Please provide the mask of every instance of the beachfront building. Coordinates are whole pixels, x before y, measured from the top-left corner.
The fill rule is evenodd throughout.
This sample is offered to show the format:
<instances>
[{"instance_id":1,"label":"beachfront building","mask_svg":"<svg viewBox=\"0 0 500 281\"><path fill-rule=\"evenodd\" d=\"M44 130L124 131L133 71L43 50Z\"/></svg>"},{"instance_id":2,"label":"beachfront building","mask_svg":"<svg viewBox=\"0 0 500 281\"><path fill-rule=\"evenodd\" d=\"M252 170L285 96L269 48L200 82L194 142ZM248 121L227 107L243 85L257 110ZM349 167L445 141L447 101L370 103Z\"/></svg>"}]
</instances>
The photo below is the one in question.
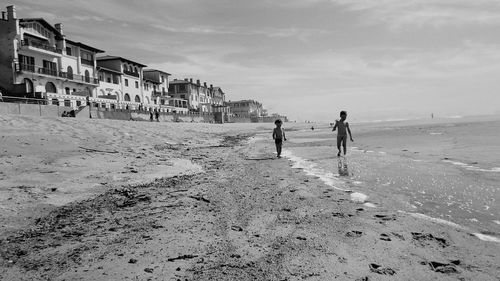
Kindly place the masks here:
<instances>
[{"instance_id":1,"label":"beachfront building","mask_svg":"<svg viewBox=\"0 0 500 281\"><path fill-rule=\"evenodd\" d=\"M103 51L83 43L67 39L63 31L63 27L60 23L52 25L42 18L17 18L16 6L7 6L7 13L3 12L0 21L0 88L9 95L34 99L44 99L53 104L70 106L75 108L86 104L87 98L99 102L96 89L99 84L97 77L95 56Z\"/></svg>"},{"instance_id":2,"label":"beachfront building","mask_svg":"<svg viewBox=\"0 0 500 281\"><path fill-rule=\"evenodd\" d=\"M117 108L122 109L131 109L133 110L144 109L145 104L150 105L151 103L151 98L150 96L146 99L143 93L143 69L146 65L121 57L106 55L107 56L97 57L96 59L99 70L99 80L105 80L100 83L98 90L100 94L112 95L116 95L115 103Z\"/></svg>"},{"instance_id":3,"label":"beachfront building","mask_svg":"<svg viewBox=\"0 0 500 281\"><path fill-rule=\"evenodd\" d=\"M169 82L168 78L171 74L163 71L152 69L144 69L144 94L146 98L151 97L152 104L149 108L158 110L161 112L188 113L188 107L187 100L179 98L172 97L168 94Z\"/></svg>"},{"instance_id":4,"label":"beachfront building","mask_svg":"<svg viewBox=\"0 0 500 281\"><path fill-rule=\"evenodd\" d=\"M206 82L201 84L199 79L194 83L192 78L188 79L187 78L183 80L173 79L175 80L171 81L168 89L168 94L174 98L179 99L187 100L188 107L190 112L211 112L211 102L212 100L210 88L208 87Z\"/></svg>"},{"instance_id":5,"label":"beachfront building","mask_svg":"<svg viewBox=\"0 0 500 281\"><path fill-rule=\"evenodd\" d=\"M237 117L260 117L262 116L263 108L262 104L254 100L241 100L239 101L230 101L226 103L230 108L231 114Z\"/></svg>"}]
</instances>

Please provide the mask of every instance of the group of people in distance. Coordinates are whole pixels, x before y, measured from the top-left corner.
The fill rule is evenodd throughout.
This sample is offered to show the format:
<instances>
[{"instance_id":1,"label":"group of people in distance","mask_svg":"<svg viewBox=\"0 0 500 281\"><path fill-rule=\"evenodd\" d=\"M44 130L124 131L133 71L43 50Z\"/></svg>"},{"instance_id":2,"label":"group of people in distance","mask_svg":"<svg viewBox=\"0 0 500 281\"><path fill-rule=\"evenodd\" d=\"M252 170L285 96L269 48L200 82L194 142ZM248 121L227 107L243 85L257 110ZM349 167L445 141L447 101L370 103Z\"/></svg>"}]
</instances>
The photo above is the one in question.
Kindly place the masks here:
<instances>
[{"instance_id":1,"label":"group of people in distance","mask_svg":"<svg viewBox=\"0 0 500 281\"><path fill-rule=\"evenodd\" d=\"M159 122L159 113L155 108L154 115L154 116L157 122ZM153 119L153 111L150 111L150 120L152 123Z\"/></svg>"},{"instance_id":2,"label":"group of people in distance","mask_svg":"<svg viewBox=\"0 0 500 281\"><path fill-rule=\"evenodd\" d=\"M341 157L341 147L343 147L344 156L347 152L347 136L349 135L350 141L354 142L348 122L346 122L347 115L347 111L340 111L340 119L335 121L335 125L333 127L332 131L337 130L337 145L338 151L337 156ZM286 141L285 131L282 127L282 122L279 118L274 122L276 126L273 131L272 135L275 142L277 155L278 158L281 158L281 156L283 141ZM310 129L314 130L314 126Z\"/></svg>"},{"instance_id":3,"label":"group of people in distance","mask_svg":"<svg viewBox=\"0 0 500 281\"><path fill-rule=\"evenodd\" d=\"M63 117L76 117L76 115L75 110L72 110L68 112L67 111L63 111L62 115L60 116Z\"/></svg>"}]
</instances>

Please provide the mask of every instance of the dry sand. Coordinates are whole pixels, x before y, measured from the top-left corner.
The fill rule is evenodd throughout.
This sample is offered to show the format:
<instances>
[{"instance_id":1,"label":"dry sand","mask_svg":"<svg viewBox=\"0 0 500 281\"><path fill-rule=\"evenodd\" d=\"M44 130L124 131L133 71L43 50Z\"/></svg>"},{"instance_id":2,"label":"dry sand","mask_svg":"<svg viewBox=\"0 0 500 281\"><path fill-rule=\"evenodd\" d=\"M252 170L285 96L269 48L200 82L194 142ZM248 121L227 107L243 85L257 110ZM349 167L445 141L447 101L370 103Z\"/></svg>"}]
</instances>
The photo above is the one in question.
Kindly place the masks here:
<instances>
[{"instance_id":1,"label":"dry sand","mask_svg":"<svg viewBox=\"0 0 500 281\"><path fill-rule=\"evenodd\" d=\"M258 132L271 133L272 124L200 124L129 122L107 120L45 119L17 116L0 116L0 238L0 280L500 280L499 244L481 241L462 230L424 220L381 207L373 209L351 202L349 194L326 186L319 179L307 176L300 170L292 169L288 160L274 158L272 141L251 137Z\"/></svg>"}]
</instances>

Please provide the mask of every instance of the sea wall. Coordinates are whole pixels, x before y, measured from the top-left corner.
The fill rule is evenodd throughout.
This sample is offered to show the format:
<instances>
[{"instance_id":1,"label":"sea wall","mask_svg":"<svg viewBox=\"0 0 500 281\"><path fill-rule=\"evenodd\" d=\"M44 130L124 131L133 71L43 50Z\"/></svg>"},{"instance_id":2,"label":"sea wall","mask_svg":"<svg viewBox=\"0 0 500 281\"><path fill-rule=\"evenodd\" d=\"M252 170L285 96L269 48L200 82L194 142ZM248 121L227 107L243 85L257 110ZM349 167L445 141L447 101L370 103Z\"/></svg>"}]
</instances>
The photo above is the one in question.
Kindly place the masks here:
<instances>
[{"instance_id":1,"label":"sea wall","mask_svg":"<svg viewBox=\"0 0 500 281\"><path fill-rule=\"evenodd\" d=\"M73 109L70 107L52 105L30 104L18 103L0 102L0 114L16 114L33 116L54 117L60 117L64 111L70 111Z\"/></svg>"}]
</instances>

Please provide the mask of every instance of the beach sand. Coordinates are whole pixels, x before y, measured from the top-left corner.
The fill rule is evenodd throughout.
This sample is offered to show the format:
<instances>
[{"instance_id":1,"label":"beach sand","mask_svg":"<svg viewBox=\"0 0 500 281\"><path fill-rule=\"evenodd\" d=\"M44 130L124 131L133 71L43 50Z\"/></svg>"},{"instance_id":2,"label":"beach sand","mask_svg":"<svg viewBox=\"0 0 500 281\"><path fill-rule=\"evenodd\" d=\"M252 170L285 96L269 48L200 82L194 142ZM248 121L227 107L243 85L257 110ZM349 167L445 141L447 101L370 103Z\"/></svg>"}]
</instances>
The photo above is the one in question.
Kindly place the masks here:
<instances>
[{"instance_id":1,"label":"beach sand","mask_svg":"<svg viewBox=\"0 0 500 281\"><path fill-rule=\"evenodd\" d=\"M423 219L382 205L373 208L351 201L351 193L332 188L317 177L307 175L300 169L294 169L289 159L275 159L274 144L270 138L273 124L215 124L130 122L107 120L80 120L69 118L50 119L0 115L0 223L0 280L500 280L499 244L479 240L466 230Z\"/></svg>"}]
</instances>

